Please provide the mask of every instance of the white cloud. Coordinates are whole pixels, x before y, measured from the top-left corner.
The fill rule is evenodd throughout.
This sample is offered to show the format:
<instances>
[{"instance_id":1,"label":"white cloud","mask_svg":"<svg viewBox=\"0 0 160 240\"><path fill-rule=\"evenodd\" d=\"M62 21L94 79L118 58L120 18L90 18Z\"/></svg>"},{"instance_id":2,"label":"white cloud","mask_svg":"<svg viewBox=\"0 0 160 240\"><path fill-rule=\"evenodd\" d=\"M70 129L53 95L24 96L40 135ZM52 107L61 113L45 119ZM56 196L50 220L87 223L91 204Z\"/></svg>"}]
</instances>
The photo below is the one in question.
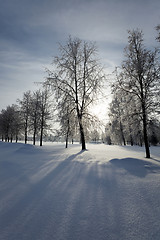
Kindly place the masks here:
<instances>
[{"instance_id":1,"label":"white cloud","mask_svg":"<svg viewBox=\"0 0 160 240\"><path fill-rule=\"evenodd\" d=\"M5 106L9 104L10 105L16 102L16 99L23 95L24 92L28 90L34 90L40 87L34 82L43 82L45 74L44 69L49 63L43 59L37 59L24 53L16 51L6 52L4 51L0 53L3 58L3 62L0 63L0 69L2 69L0 75L1 94L0 95L0 108L5 108Z\"/></svg>"},{"instance_id":2,"label":"white cloud","mask_svg":"<svg viewBox=\"0 0 160 240\"><path fill-rule=\"evenodd\" d=\"M1 86L0 91L0 101L1 105L10 104L13 99L19 98L21 93L29 89L31 90L35 87L34 82L43 81L44 75L44 67L49 65L52 60L52 56L56 56L58 46L57 41L63 43L67 38L69 34L87 40L96 41L100 52L100 57L105 66L112 71L115 65L119 65L123 57L123 49L127 43L127 29L140 28L144 31L144 37L148 46L155 45L155 37L156 33L154 28L160 21L160 4L159 0L137 0L133 1L129 0L90 0L86 1L82 0L54 1L37 1L38 3L28 0L23 5L22 1L16 0L17 6L8 0L3 3L3 11L1 8L0 13L3 13L3 19L1 19L0 27L3 33L0 37L0 82Z\"/></svg>"}]
</instances>

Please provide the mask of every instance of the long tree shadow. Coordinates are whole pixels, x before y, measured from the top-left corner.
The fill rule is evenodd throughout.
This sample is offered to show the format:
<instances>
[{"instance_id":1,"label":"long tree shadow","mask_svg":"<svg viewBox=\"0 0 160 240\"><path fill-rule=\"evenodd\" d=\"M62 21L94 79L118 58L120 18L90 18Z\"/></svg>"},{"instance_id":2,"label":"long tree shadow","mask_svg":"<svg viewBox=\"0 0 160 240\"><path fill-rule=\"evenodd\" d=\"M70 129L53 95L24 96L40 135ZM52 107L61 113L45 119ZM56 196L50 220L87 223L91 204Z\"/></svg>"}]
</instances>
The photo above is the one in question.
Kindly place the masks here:
<instances>
[{"instance_id":1,"label":"long tree shadow","mask_svg":"<svg viewBox=\"0 0 160 240\"><path fill-rule=\"evenodd\" d=\"M155 173L160 172L160 166L157 164L152 163L149 161L142 160L134 158L124 158L122 159L114 159L110 160L110 163L114 165L115 167L124 169L129 173L132 175L142 178L144 178L147 174L151 173Z\"/></svg>"},{"instance_id":2,"label":"long tree shadow","mask_svg":"<svg viewBox=\"0 0 160 240\"><path fill-rule=\"evenodd\" d=\"M37 171L37 175L41 175L35 182L31 182L28 188L21 192L27 183L27 179L24 179L24 183L16 186L18 195L15 202L10 201L11 207L7 207L6 211L2 211L0 222L0 226L1 238L6 240L10 239L15 240L20 239L24 240L29 239L49 239L83 239L85 240L98 239L104 240L109 239L131 239L125 238L126 229L130 227L129 221L133 220L137 223L133 229L134 234L139 224L139 211L135 211L135 215L132 213L134 208L139 200L143 208L144 200L148 202L148 196L144 195L143 201L137 199L132 192L132 181L128 187L128 181L118 181L123 177L122 171L117 171L117 169L122 169L135 176L140 177L145 177L148 173L159 172L160 168L158 165L151 162L132 158L116 159L112 159L109 164L100 164L96 163L88 164L82 163L75 161L77 156L83 153L83 150L78 153L66 156L60 153L61 160L56 161L55 154L53 161L49 161L49 165L46 166L47 160L43 161L44 165L41 162L41 168L48 168L44 176L40 169L36 169L37 164L25 177L32 177L32 174ZM138 195L140 181L136 180L136 190ZM158 210L158 204L149 204L149 206L156 205L154 212ZM148 232L150 232L149 224L145 223L149 229ZM158 223L158 215L156 219ZM144 224L144 218L142 223Z\"/></svg>"},{"instance_id":3,"label":"long tree shadow","mask_svg":"<svg viewBox=\"0 0 160 240\"><path fill-rule=\"evenodd\" d=\"M71 165L71 163L76 157L82 153L84 152L82 151L79 152L71 155L62 161L52 170L44 177L39 180L39 181L35 183L31 183L24 192L20 192L22 187L26 187L27 180L19 186L17 184L17 192L18 196L17 201L11 203L10 207L8 207L6 212L5 209L1 212L0 229L1 231L7 227L12 225L12 224L15 220L20 221L17 219L22 219L22 221L24 221L23 217L24 215L34 217L35 211L34 213L33 208L36 212L36 209L41 209L42 203L47 201L48 203L52 204L52 200L55 198L60 200L64 198L69 199L68 192L64 193L60 187L58 186L62 186L65 181L68 177L69 179L69 174L74 172L74 166ZM65 207L61 205L61 209ZM74 161L73 165L77 163L75 162ZM70 176L71 180L73 176ZM51 193L49 192L52 191Z\"/></svg>"}]
</instances>

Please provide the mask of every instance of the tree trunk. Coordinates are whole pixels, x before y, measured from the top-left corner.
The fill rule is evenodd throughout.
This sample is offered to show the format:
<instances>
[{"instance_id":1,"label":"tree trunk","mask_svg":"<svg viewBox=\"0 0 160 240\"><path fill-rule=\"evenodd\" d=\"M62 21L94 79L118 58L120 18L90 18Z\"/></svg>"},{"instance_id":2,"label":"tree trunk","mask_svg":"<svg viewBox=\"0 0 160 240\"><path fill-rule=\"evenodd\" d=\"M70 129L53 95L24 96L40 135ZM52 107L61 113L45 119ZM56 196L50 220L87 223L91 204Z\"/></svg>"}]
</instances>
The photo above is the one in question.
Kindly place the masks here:
<instances>
[{"instance_id":1,"label":"tree trunk","mask_svg":"<svg viewBox=\"0 0 160 240\"><path fill-rule=\"evenodd\" d=\"M28 138L27 134L29 133L27 133L28 127L28 116L25 120L25 144L27 144L27 139L28 141L27 137Z\"/></svg>"},{"instance_id":2,"label":"tree trunk","mask_svg":"<svg viewBox=\"0 0 160 240\"><path fill-rule=\"evenodd\" d=\"M43 140L43 117L42 120L41 126L40 139L40 146L42 146Z\"/></svg>"},{"instance_id":3,"label":"tree trunk","mask_svg":"<svg viewBox=\"0 0 160 240\"><path fill-rule=\"evenodd\" d=\"M27 144L27 135L25 133L25 144Z\"/></svg>"},{"instance_id":4,"label":"tree trunk","mask_svg":"<svg viewBox=\"0 0 160 240\"><path fill-rule=\"evenodd\" d=\"M5 141L6 143L8 139L8 135L6 134L5 134Z\"/></svg>"},{"instance_id":5,"label":"tree trunk","mask_svg":"<svg viewBox=\"0 0 160 240\"><path fill-rule=\"evenodd\" d=\"M130 141L132 147L133 145L133 138L131 134L130 136Z\"/></svg>"},{"instance_id":6,"label":"tree trunk","mask_svg":"<svg viewBox=\"0 0 160 240\"><path fill-rule=\"evenodd\" d=\"M42 109L41 123L41 128L40 132L41 130L40 137L40 146L42 146L43 139L43 135L44 121L44 111L43 110L45 109Z\"/></svg>"},{"instance_id":7,"label":"tree trunk","mask_svg":"<svg viewBox=\"0 0 160 240\"><path fill-rule=\"evenodd\" d=\"M68 148L68 135L67 133L66 139L66 143L65 148Z\"/></svg>"},{"instance_id":8,"label":"tree trunk","mask_svg":"<svg viewBox=\"0 0 160 240\"><path fill-rule=\"evenodd\" d=\"M36 133L35 129L34 131L33 138L33 145L35 145Z\"/></svg>"},{"instance_id":9,"label":"tree trunk","mask_svg":"<svg viewBox=\"0 0 160 240\"><path fill-rule=\"evenodd\" d=\"M27 126L25 126L25 144L27 144Z\"/></svg>"},{"instance_id":10,"label":"tree trunk","mask_svg":"<svg viewBox=\"0 0 160 240\"><path fill-rule=\"evenodd\" d=\"M69 118L67 122L68 126L66 136L66 148L68 148L68 140L70 128Z\"/></svg>"},{"instance_id":11,"label":"tree trunk","mask_svg":"<svg viewBox=\"0 0 160 240\"><path fill-rule=\"evenodd\" d=\"M150 158L149 142L148 140L147 127L147 122L146 118L145 109L142 108L143 112L143 131L144 139L146 154L146 158Z\"/></svg>"},{"instance_id":12,"label":"tree trunk","mask_svg":"<svg viewBox=\"0 0 160 240\"><path fill-rule=\"evenodd\" d=\"M40 141L40 146L42 146L43 138L43 128L41 128Z\"/></svg>"},{"instance_id":13,"label":"tree trunk","mask_svg":"<svg viewBox=\"0 0 160 240\"><path fill-rule=\"evenodd\" d=\"M84 134L84 130L81 122L79 123L80 129L80 133L82 148L82 150L86 150L85 138Z\"/></svg>"},{"instance_id":14,"label":"tree trunk","mask_svg":"<svg viewBox=\"0 0 160 240\"><path fill-rule=\"evenodd\" d=\"M33 144L34 146L36 141L37 127L37 123L36 119L37 117L37 113L34 117L34 127L33 140Z\"/></svg>"}]
</instances>

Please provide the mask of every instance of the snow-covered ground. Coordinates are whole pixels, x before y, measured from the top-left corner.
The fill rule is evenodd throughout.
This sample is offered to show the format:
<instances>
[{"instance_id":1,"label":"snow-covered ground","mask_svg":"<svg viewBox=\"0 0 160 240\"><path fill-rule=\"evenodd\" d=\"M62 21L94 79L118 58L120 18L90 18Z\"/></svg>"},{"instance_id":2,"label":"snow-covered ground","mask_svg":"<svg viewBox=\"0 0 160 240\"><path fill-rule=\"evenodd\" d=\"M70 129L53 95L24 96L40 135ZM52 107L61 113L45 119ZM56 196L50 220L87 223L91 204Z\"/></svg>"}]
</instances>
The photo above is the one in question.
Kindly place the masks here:
<instances>
[{"instance_id":1,"label":"snow-covered ground","mask_svg":"<svg viewBox=\"0 0 160 240\"><path fill-rule=\"evenodd\" d=\"M87 144L88 151L81 151L80 144L70 145L68 149L64 149L64 144L52 144L41 147L21 144L0 142L0 240L153 240L160 240L160 147L151 147L152 159L149 160L145 159L144 149L139 147L131 147L109 146L101 144Z\"/></svg>"}]
</instances>

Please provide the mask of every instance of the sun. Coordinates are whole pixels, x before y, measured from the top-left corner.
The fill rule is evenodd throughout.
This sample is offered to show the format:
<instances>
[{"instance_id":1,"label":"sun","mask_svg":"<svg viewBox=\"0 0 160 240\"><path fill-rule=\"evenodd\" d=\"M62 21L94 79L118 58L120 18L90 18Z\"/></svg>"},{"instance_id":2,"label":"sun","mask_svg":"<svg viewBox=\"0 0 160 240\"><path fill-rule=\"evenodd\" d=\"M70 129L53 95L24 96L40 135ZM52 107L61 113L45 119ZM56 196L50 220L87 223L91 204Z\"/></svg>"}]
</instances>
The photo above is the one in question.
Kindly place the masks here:
<instances>
[{"instance_id":1,"label":"sun","mask_svg":"<svg viewBox=\"0 0 160 240\"><path fill-rule=\"evenodd\" d=\"M106 124L109 118L108 117L109 107L109 103L106 101L99 101L90 108L91 114L96 115L94 116L98 117L99 120L105 123L106 121Z\"/></svg>"}]
</instances>

